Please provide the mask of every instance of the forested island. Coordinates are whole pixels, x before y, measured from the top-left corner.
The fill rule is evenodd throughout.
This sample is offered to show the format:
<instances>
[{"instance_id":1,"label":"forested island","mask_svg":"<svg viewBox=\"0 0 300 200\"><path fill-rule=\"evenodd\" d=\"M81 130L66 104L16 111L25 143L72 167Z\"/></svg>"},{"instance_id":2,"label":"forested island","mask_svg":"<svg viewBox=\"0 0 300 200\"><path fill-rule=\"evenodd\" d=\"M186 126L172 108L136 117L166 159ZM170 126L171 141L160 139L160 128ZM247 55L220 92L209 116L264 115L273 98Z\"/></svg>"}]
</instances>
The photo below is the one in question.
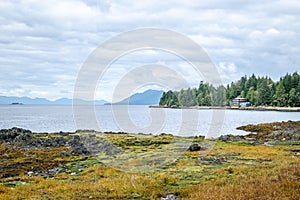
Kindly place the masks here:
<instances>
[{"instance_id":1,"label":"forested island","mask_svg":"<svg viewBox=\"0 0 300 200\"><path fill-rule=\"evenodd\" d=\"M253 74L253 75L249 77L245 75L237 81L227 85L228 86L219 85L221 86L215 86L209 83L205 83L201 81L198 88L189 88L178 91L172 91L164 92L158 105L171 107L188 106L227 106L231 105L232 100L238 97L247 99L252 106L265 106L288 107L300 107L300 76L297 71L292 74L287 73L285 76L281 77L279 81L274 81L269 77L260 77Z\"/></svg>"}]
</instances>

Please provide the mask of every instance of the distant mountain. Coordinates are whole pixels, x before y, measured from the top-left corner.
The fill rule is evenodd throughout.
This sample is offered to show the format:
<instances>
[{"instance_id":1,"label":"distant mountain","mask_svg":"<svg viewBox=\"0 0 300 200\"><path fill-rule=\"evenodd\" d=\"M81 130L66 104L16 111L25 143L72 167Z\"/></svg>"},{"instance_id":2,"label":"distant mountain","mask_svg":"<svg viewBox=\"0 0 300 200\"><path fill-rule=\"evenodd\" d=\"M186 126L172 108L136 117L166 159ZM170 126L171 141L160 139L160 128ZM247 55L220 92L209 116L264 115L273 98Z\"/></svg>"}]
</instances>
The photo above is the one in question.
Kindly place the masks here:
<instances>
[{"instance_id":1,"label":"distant mountain","mask_svg":"<svg viewBox=\"0 0 300 200\"><path fill-rule=\"evenodd\" d=\"M70 105L73 103L73 99L63 98L52 101L44 98L42 98L17 97L11 96L10 97L4 96L0 96L0 104L23 104L28 105L32 104L43 105ZM119 102L113 104L116 105L127 105L129 101L129 105L158 105L163 92L164 91L156 90L148 90L142 93L137 93ZM110 103L104 100L96 100L95 103L97 105L105 105L110 104ZM88 101L87 101L79 99L75 101L78 104L88 104L92 102Z\"/></svg>"},{"instance_id":2,"label":"distant mountain","mask_svg":"<svg viewBox=\"0 0 300 200\"><path fill-rule=\"evenodd\" d=\"M51 104L51 101L48 100L44 98L36 98L32 99L34 98L24 97L19 97L9 96L11 97L4 96L0 96L0 104L11 104L15 103L30 104Z\"/></svg>"},{"instance_id":3,"label":"distant mountain","mask_svg":"<svg viewBox=\"0 0 300 200\"><path fill-rule=\"evenodd\" d=\"M0 104L14 104L18 103L23 104L28 104L47 105L71 105L73 101L72 99L64 98L59 99L57 100L51 101L47 99L43 98L38 98L20 97L14 97L0 96ZM103 105L109 102L102 100L96 100L95 103L97 105ZM89 102L84 100L80 100L76 102L78 102L81 104L86 104L91 102Z\"/></svg>"},{"instance_id":4,"label":"distant mountain","mask_svg":"<svg viewBox=\"0 0 300 200\"><path fill-rule=\"evenodd\" d=\"M161 97L163 93L163 91L159 90L148 90L142 93L137 93L119 102L113 104L116 105L128 105L126 104L133 105L158 105Z\"/></svg>"}]
</instances>

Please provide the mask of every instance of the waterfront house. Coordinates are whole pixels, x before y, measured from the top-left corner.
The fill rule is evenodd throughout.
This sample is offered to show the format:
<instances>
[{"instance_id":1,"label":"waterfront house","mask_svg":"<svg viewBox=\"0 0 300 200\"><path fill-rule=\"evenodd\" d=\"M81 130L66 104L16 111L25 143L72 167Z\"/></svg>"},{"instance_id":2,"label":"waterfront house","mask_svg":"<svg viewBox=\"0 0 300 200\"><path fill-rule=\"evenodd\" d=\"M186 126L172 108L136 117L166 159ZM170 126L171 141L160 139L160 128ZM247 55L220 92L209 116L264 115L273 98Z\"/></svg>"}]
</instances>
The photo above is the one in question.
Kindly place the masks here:
<instances>
[{"instance_id":1,"label":"waterfront house","mask_svg":"<svg viewBox=\"0 0 300 200\"><path fill-rule=\"evenodd\" d=\"M248 100L247 98L243 98L240 96L236 97L236 98L232 100L230 105L234 107L249 106L251 104Z\"/></svg>"}]
</instances>

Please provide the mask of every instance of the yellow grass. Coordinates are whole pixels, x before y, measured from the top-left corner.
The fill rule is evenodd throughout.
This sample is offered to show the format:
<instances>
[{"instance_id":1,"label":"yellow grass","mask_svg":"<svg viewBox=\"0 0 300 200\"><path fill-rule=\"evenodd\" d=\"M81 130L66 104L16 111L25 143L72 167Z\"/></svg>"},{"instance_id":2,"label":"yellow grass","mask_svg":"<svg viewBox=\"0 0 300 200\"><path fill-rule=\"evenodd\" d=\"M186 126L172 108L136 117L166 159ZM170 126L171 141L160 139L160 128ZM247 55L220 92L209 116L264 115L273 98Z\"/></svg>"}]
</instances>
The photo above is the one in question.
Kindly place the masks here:
<instances>
[{"instance_id":1,"label":"yellow grass","mask_svg":"<svg viewBox=\"0 0 300 200\"><path fill-rule=\"evenodd\" d=\"M82 159L59 156L64 149L54 148L47 151L41 149L37 150L24 151L8 149L0 145L1 155L8 154L3 157L2 163L23 163L23 168L19 173L17 169L2 168L2 174L9 172L16 173L12 177L0 179L0 199L73 199L158 199L170 192L184 199L214 199L218 200L227 199L296 199L300 199L300 164L299 145L279 145L275 146L253 145L242 145L235 143L200 141L208 144L212 147L206 151L174 153L176 159L170 159L168 166L164 166L153 171L147 171L147 166L143 167L146 171L134 173L114 168L110 164L121 158L125 160L118 165L128 165L123 169L151 164L154 158L160 158L159 152L175 152L176 146L169 143L177 139L166 134L160 137L137 135L116 134L118 135L107 135L117 146L122 147L123 153L114 157L110 157L102 154L90 159L98 161L89 166L83 168L82 172L71 175L73 168L70 168L71 172L58 174L52 178L32 177L24 176L25 172L29 170L32 163L43 169L48 169L54 166L63 165L68 162L79 163ZM32 160L30 164L26 165L28 161L35 157L43 162L44 166ZM15 157L14 161L8 157ZM193 139L184 139L189 142ZM106 165L100 162L105 161Z\"/></svg>"}]
</instances>

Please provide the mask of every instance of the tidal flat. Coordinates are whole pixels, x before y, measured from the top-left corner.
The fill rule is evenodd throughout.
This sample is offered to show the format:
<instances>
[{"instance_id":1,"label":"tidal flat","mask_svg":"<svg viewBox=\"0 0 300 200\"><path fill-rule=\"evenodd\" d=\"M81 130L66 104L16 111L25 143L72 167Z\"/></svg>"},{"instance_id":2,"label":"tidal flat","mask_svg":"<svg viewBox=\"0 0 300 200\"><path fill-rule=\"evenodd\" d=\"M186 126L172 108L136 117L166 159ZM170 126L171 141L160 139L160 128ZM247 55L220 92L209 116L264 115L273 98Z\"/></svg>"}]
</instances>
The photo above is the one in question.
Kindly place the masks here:
<instances>
[{"instance_id":1,"label":"tidal flat","mask_svg":"<svg viewBox=\"0 0 300 200\"><path fill-rule=\"evenodd\" d=\"M300 199L300 122L277 122L273 123L243 126L238 128L249 132L249 134L241 136L226 135L213 139L206 139L202 137L180 137L167 134L154 135L121 133L104 133L80 130L73 133L62 132L54 133L35 133L20 128L4 129L0 130L0 199L296 199Z\"/></svg>"}]
</instances>

